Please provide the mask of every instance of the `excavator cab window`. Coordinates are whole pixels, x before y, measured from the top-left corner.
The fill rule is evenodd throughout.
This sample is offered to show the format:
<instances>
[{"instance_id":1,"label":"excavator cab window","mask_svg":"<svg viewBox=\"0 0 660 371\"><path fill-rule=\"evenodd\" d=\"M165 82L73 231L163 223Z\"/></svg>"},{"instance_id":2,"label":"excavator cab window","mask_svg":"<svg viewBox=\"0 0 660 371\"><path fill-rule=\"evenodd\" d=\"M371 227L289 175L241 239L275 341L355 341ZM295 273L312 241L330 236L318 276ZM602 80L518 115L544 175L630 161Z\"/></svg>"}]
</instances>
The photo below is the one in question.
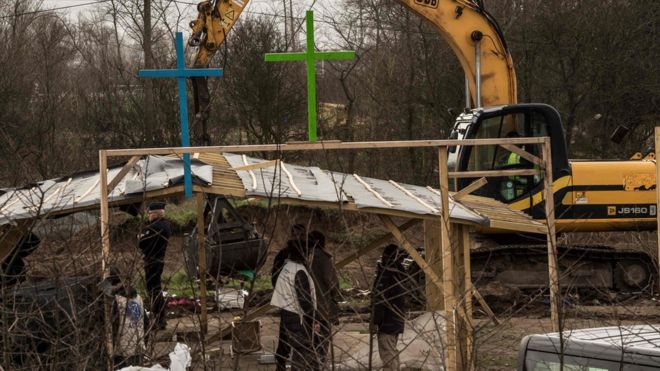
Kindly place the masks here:
<instances>
[{"instance_id":1,"label":"excavator cab window","mask_svg":"<svg viewBox=\"0 0 660 371\"><path fill-rule=\"evenodd\" d=\"M486 116L471 127L467 137L476 139L493 138L537 137L548 136L548 126L544 115L530 110L505 114ZM536 165L519 156L497 145L464 147L465 152L461 157L461 166L469 171L506 170L533 169ZM514 176L492 177L488 179L488 185L474 193L498 199L507 203L524 197L528 197L533 190L541 185L543 176L537 175L529 176ZM536 144L519 145L524 150L536 156L541 156L541 146ZM465 179L462 186L467 185L467 179Z\"/></svg>"}]
</instances>

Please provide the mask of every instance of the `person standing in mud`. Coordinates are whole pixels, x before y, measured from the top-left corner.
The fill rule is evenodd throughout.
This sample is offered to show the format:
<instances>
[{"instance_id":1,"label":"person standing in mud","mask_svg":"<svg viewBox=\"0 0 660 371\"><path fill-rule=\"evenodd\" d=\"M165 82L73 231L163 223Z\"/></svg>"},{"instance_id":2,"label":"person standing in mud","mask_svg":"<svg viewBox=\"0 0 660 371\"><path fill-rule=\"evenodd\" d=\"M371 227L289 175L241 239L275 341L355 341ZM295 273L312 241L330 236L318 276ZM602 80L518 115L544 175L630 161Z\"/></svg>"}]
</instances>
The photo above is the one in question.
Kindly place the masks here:
<instances>
[{"instance_id":1,"label":"person standing in mud","mask_svg":"<svg viewBox=\"0 0 660 371\"><path fill-rule=\"evenodd\" d=\"M163 329L166 327L165 312L165 302L162 291L161 278L164 267L164 261L167 247L171 233L171 228L169 222L164 219L165 211L165 202L152 202L148 208L148 215L149 223L138 236L139 244L139 248L142 252L144 257L144 264L146 287L149 297L151 305L150 306L153 318L152 323L157 329Z\"/></svg>"},{"instance_id":2,"label":"person standing in mud","mask_svg":"<svg viewBox=\"0 0 660 371\"><path fill-rule=\"evenodd\" d=\"M391 244L384 249L378 269L372 292L373 308L373 322L377 336L379 354L383 364L383 370L390 371L399 371L399 353L397 349L398 336L404 332L406 305L406 291L403 284L405 278L402 263L402 255L397 245Z\"/></svg>"}]
</instances>

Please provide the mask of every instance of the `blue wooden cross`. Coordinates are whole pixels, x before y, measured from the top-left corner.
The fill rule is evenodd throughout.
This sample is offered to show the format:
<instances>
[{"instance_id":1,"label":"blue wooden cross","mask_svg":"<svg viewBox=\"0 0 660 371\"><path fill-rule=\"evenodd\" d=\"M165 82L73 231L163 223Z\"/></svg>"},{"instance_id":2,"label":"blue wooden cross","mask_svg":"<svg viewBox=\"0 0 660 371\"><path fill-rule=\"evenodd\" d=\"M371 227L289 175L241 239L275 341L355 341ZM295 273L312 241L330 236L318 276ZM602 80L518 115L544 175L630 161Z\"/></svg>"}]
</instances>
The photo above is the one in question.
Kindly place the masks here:
<instances>
[{"instance_id":1,"label":"blue wooden cross","mask_svg":"<svg viewBox=\"0 0 660 371\"><path fill-rule=\"evenodd\" d=\"M177 32L175 45L176 51L176 69L148 70L139 70L138 77L157 78L177 78L178 82L179 107L180 111L182 147L190 147L186 83L186 78L193 77L219 77L223 75L223 70L218 68L190 69L185 67L183 40L183 36L181 32ZM190 154L183 154L184 164L184 173L185 195L188 198L192 197L192 180L191 173Z\"/></svg>"}]
</instances>

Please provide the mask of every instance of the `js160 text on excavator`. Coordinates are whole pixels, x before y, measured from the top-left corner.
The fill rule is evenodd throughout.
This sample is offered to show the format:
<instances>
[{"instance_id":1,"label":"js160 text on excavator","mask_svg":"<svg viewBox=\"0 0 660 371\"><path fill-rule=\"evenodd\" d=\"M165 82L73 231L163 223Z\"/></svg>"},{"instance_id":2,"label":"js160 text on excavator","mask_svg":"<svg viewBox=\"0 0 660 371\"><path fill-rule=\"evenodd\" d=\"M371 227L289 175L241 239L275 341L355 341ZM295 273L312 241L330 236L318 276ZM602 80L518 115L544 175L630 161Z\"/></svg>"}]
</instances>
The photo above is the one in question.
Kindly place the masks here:
<instances>
[{"instance_id":1,"label":"js160 text on excavator","mask_svg":"<svg viewBox=\"0 0 660 371\"><path fill-rule=\"evenodd\" d=\"M569 160L564 131L559 113L548 104L517 104L516 79L512 58L500 27L479 0L398 0L404 5L431 23L449 43L464 70L472 109L467 108L456 120L451 137L457 139L503 138L512 137L550 137L556 229L559 233L602 231L629 231L656 229L655 160L653 152L645 157L638 155L631 160L615 161ZM560 284L567 287L637 291L649 289L658 278L652 258L644 252L617 249L607 246L563 246L559 245ZM546 244L529 243L529 239L486 230L481 232L497 244L473 250L472 259L473 278L477 285L492 281L522 288L537 288L548 287ZM495 177L474 193L502 201L539 219L545 219L542 191L543 179L537 176ZM536 166L500 146L495 145L478 147L460 146L451 150L449 167L459 171L532 169ZM540 145L523 145L522 149L536 156L541 154ZM457 189L462 189L476 179L465 178L457 181Z\"/></svg>"}]
</instances>

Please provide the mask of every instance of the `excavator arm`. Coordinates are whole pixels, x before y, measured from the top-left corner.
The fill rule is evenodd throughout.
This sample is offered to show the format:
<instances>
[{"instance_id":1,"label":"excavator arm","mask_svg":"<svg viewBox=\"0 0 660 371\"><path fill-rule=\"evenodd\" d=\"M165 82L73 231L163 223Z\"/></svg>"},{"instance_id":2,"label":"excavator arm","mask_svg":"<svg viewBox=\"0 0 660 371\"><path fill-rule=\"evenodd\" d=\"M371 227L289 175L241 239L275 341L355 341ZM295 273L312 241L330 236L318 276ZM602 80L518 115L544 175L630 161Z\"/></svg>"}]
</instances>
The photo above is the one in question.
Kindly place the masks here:
<instances>
[{"instance_id":1,"label":"excavator arm","mask_svg":"<svg viewBox=\"0 0 660 371\"><path fill-rule=\"evenodd\" d=\"M484 8L480 1L460 0L400 0L398 1L434 25L448 42L458 58L467 78L473 106L492 106L512 104L517 103L517 83L512 59L501 31L497 23ZM480 91L477 87L477 72L479 64L481 72ZM476 58L478 49L480 49L480 61ZM481 94L481 101L477 101L478 90Z\"/></svg>"},{"instance_id":2,"label":"excavator arm","mask_svg":"<svg viewBox=\"0 0 660 371\"><path fill-rule=\"evenodd\" d=\"M188 41L190 46L199 47L193 68L204 68L208 67L212 58L224 42L226 37L240 16L243 10L250 0L209 0L201 2L197 5L198 17L189 23L193 33ZM208 143L208 136L206 128L206 123L209 113L210 98L207 79L203 77L194 77L192 81L194 93L195 109L195 124L200 123L204 145Z\"/></svg>"},{"instance_id":3,"label":"excavator arm","mask_svg":"<svg viewBox=\"0 0 660 371\"><path fill-rule=\"evenodd\" d=\"M194 63L194 68L205 68L209 66L210 61L219 48L224 42L226 37L248 3L250 0L215 0L201 2L197 5L198 13L197 19L191 22L192 34L189 41L190 46L200 47Z\"/></svg>"}]
</instances>

